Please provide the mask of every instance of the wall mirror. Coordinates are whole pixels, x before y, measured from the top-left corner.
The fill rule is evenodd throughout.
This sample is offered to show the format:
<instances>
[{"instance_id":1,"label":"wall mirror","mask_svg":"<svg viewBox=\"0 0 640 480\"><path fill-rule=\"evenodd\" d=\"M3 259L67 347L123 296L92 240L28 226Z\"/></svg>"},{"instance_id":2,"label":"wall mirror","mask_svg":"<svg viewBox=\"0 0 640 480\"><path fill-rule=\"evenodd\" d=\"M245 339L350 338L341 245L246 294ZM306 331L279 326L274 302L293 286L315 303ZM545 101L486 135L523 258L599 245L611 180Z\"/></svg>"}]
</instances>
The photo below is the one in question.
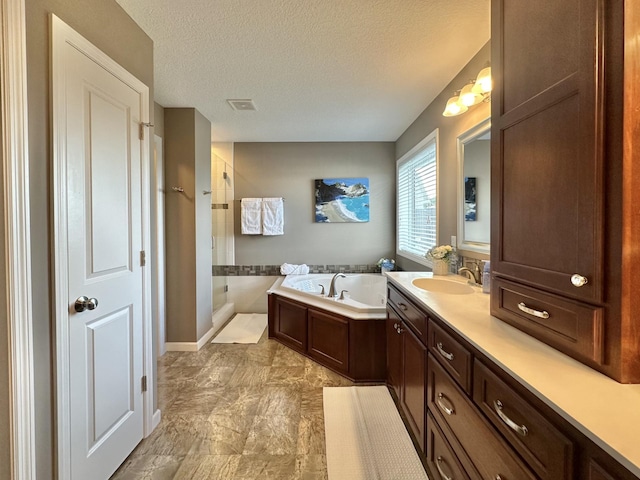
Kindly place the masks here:
<instances>
[{"instance_id":1,"label":"wall mirror","mask_svg":"<svg viewBox=\"0 0 640 480\"><path fill-rule=\"evenodd\" d=\"M487 119L459 136L457 140L458 162L458 221L457 248L461 251L470 251L490 255L490 211L491 207L490 162L490 133L491 121Z\"/></svg>"}]
</instances>

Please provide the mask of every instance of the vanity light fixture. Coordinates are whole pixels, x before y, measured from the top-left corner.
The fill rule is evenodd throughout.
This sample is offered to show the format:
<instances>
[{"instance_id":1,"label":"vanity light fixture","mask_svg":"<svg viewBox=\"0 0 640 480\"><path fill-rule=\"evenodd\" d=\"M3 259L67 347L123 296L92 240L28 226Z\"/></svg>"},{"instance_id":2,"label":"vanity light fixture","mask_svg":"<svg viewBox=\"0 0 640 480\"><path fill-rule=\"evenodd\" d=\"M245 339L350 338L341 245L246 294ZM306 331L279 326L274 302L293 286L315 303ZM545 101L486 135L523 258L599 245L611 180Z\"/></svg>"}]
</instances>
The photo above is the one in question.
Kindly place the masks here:
<instances>
[{"instance_id":1,"label":"vanity light fixture","mask_svg":"<svg viewBox=\"0 0 640 480\"><path fill-rule=\"evenodd\" d=\"M463 113L467 111L468 107L463 104L459 101L460 99L460 91L457 91L447 102L443 115L448 117L452 116L456 116Z\"/></svg>"},{"instance_id":2,"label":"vanity light fixture","mask_svg":"<svg viewBox=\"0 0 640 480\"><path fill-rule=\"evenodd\" d=\"M447 102L443 115L447 117L459 115L467 111L469 107L476 105L482 102L489 102L492 88L491 69L489 66L481 70L474 81L473 79L459 91L456 92Z\"/></svg>"}]
</instances>

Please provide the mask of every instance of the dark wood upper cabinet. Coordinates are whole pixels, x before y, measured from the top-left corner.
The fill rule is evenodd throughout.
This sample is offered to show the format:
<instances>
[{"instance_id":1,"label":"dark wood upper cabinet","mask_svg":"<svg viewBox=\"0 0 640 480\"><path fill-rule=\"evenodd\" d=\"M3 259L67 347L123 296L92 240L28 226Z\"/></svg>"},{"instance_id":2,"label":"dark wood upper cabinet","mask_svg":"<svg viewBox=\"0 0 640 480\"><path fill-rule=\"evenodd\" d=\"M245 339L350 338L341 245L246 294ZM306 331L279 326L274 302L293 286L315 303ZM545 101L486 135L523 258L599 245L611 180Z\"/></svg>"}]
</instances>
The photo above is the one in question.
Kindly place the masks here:
<instances>
[{"instance_id":1,"label":"dark wood upper cabinet","mask_svg":"<svg viewBox=\"0 0 640 480\"><path fill-rule=\"evenodd\" d=\"M603 7L598 0L529 1L495 0L493 12L492 58L495 86L492 102L493 175L495 216L492 258L495 269L504 275L516 277L581 300L599 302L603 299L602 276L603 197L604 125L602 64L605 56L603 38ZM570 280L575 273L588 278L588 284L578 288Z\"/></svg>"},{"instance_id":2,"label":"dark wood upper cabinet","mask_svg":"<svg viewBox=\"0 0 640 480\"><path fill-rule=\"evenodd\" d=\"M639 35L638 7L622 0L540 0L492 0L492 73L495 81L492 97L492 230L491 256L493 277L529 287L529 304L504 305L505 297L497 288L492 291L491 313L623 383L640 383L640 327L640 302L633 299L629 285L631 266L640 262L640 232L637 209L640 174L638 170L640 133L639 42L624 42ZM583 343L564 350L562 338L554 333L549 311L542 308L549 293L573 303L572 311L604 311L597 323L585 316ZM586 279L586 285L576 285L575 274Z\"/></svg>"}]
</instances>

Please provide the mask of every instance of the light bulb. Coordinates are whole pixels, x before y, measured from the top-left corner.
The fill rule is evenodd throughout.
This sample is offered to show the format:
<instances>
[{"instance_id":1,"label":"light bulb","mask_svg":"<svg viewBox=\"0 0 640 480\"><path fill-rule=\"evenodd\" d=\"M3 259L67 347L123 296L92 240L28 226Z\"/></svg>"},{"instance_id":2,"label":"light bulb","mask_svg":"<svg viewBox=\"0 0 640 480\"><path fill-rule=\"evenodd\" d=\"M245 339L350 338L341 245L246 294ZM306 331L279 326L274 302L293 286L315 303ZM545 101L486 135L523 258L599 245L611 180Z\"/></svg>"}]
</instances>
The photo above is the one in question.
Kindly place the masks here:
<instances>
[{"instance_id":1,"label":"light bulb","mask_svg":"<svg viewBox=\"0 0 640 480\"><path fill-rule=\"evenodd\" d=\"M459 96L457 95L450 98L447 102L443 115L447 117L454 116L461 114L467 111L467 106L459 103Z\"/></svg>"},{"instance_id":2,"label":"light bulb","mask_svg":"<svg viewBox=\"0 0 640 480\"><path fill-rule=\"evenodd\" d=\"M459 98L459 102L464 106L469 107L477 104L482 101L482 95L474 92L473 89L474 84L470 83L462 88Z\"/></svg>"},{"instance_id":3,"label":"light bulb","mask_svg":"<svg viewBox=\"0 0 640 480\"><path fill-rule=\"evenodd\" d=\"M491 67L486 67L480 71L478 75L475 83L472 89L475 93L482 94L486 94L491 92L492 88Z\"/></svg>"}]
</instances>

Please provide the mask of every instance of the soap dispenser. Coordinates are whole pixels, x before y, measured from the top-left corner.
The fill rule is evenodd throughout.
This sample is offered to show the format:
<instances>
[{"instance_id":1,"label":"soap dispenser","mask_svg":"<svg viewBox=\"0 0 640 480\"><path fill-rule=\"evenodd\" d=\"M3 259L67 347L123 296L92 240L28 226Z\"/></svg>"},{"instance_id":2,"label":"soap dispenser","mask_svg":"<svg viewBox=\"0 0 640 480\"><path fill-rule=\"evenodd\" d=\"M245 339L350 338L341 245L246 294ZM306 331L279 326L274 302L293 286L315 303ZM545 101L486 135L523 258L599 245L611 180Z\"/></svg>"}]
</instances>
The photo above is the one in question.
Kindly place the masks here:
<instances>
[{"instance_id":1,"label":"soap dispenser","mask_svg":"<svg viewBox=\"0 0 640 480\"><path fill-rule=\"evenodd\" d=\"M482 289L483 293L490 293L490 285L491 281L490 268L490 263L489 261L485 261L482 276Z\"/></svg>"}]
</instances>

